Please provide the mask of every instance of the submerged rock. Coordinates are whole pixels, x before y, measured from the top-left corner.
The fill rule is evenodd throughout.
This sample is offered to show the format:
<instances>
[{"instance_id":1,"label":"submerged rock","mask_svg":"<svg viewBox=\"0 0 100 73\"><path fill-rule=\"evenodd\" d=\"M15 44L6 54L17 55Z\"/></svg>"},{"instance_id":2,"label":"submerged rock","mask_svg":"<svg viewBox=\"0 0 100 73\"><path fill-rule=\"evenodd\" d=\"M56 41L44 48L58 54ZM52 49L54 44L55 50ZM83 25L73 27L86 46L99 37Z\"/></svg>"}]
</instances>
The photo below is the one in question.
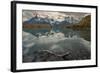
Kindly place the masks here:
<instances>
[{"instance_id":1,"label":"submerged rock","mask_svg":"<svg viewBox=\"0 0 100 73\"><path fill-rule=\"evenodd\" d=\"M35 59L35 61L33 58L33 61L39 62L44 61L59 61L63 60L62 56L59 56L54 53L50 52L52 51L46 50L42 50L44 51L39 51L38 50L37 55Z\"/></svg>"}]
</instances>

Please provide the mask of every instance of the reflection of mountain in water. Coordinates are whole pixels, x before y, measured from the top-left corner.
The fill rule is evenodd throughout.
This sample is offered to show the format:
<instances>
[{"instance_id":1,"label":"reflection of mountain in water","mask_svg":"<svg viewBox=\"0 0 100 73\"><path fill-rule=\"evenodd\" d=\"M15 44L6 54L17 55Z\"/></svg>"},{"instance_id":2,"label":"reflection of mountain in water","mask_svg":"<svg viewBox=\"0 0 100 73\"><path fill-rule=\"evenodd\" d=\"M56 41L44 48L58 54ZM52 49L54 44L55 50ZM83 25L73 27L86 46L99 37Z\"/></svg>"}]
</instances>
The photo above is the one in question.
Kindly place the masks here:
<instances>
[{"instance_id":1,"label":"reflection of mountain in water","mask_svg":"<svg viewBox=\"0 0 100 73\"><path fill-rule=\"evenodd\" d=\"M36 36L26 32L23 32L23 62L30 62L34 61L32 62L36 61L34 62L43 61L54 61L69 60L79 60L90 59L90 43L82 38L81 38L76 35L70 36L71 35L65 36L62 32L58 32L50 31L52 32L48 32L44 34L38 33L38 36Z\"/></svg>"}]
</instances>

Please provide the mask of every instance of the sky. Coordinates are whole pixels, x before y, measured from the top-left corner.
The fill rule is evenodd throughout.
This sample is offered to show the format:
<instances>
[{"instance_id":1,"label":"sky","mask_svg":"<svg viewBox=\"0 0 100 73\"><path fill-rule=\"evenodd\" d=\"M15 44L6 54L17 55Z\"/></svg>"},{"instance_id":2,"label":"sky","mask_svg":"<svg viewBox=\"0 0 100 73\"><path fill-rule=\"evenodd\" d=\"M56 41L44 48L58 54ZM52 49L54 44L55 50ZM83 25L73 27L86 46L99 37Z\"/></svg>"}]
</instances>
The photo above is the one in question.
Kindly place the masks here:
<instances>
[{"instance_id":1,"label":"sky","mask_svg":"<svg viewBox=\"0 0 100 73\"><path fill-rule=\"evenodd\" d=\"M90 13L86 13L74 12L61 12L51 11L47 11L33 10L23 10L22 14L23 16L23 22L28 20L33 17L34 17L37 13L38 17L46 18L46 17L55 19L56 20L63 20L65 16L66 17L73 17L77 20L81 19L82 18L87 15L90 15Z\"/></svg>"}]
</instances>

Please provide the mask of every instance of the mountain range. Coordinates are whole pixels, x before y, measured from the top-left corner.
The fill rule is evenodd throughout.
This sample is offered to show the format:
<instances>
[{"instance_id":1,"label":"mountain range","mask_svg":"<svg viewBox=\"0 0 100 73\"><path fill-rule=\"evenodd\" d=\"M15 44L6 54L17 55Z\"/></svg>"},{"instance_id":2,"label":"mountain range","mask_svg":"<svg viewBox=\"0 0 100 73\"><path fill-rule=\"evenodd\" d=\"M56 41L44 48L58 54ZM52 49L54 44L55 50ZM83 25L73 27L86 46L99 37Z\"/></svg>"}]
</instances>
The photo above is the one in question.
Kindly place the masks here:
<instances>
[{"instance_id":1,"label":"mountain range","mask_svg":"<svg viewBox=\"0 0 100 73\"><path fill-rule=\"evenodd\" d=\"M61 25L68 25L66 24L70 25L68 24L74 24L79 22L79 20L77 20L73 17L65 17L62 21L60 20L61 21L50 18L47 18L37 17L33 17L28 20L23 22L23 24L33 24L31 25L40 24L51 24L49 25L54 26L58 25L56 26Z\"/></svg>"}]
</instances>

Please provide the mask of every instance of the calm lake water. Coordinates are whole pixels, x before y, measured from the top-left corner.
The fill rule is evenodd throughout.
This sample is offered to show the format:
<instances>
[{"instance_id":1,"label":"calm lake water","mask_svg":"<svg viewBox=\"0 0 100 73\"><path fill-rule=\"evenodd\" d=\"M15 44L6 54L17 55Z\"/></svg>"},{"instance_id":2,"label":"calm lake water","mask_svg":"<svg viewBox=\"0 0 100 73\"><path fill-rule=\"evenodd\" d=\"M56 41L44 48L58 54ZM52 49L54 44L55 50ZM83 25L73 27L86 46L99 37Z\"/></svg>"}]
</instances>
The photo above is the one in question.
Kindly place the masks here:
<instances>
[{"instance_id":1,"label":"calm lake water","mask_svg":"<svg viewBox=\"0 0 100 73\"><path fill-rule=\"evenodd\" d=\"M88 41L91 41L91 32L90 28L87 28L79 30L67 29L54 29L52 30L56 32L60 32L64 33L65 36L68 37L66 36L71 36L76 35L83 38ZM46 29L23 29L23 31L28 32L36 36L37 36L37 33L45 34L46 32L50 32L50 30Z\"/></svg>"}]
</instances>

